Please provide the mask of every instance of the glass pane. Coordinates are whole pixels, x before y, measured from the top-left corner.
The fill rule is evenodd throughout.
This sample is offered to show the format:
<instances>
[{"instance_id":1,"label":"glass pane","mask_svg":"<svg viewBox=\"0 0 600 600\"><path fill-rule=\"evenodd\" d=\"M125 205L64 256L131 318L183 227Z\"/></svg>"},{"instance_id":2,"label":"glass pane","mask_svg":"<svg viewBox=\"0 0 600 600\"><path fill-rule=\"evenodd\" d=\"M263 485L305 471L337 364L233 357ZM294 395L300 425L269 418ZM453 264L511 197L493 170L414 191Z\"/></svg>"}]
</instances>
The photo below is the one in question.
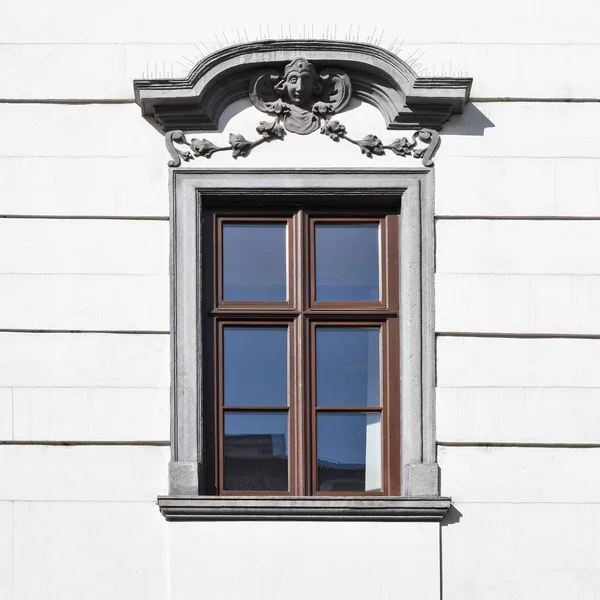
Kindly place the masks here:
<instances>
[{"instance_id":1,"label":"glass pane","mask_svg":"<svg viewBox=\"0 0 600 600\"><path fill-rule=\"evenodd\" d=\"M317 484L318 491L359 491L381 492L381 475L382 471L381 454L381 417L379 413L318 413L317 418L317 459L318 463Z\"/></svg>"},{"instance_id":2,"label":"glass pane","mask_svg":"<svg viewBox=\"0 0 600 600\"><path fill-rule=\"evenodd\" d=\"M224 406L288 406L288 327L249 327L224 326L223 334Z\"/></svg>"},{"instance_id":3,"label":"glass pane","mask_svg":"<svg viewBox=\"0 0 600 600\"><path fill-rule=\"evenodd\" d=\"M379 227L378 223L317 223L315 227L316 301L380 301L380 270Z\"/></svg>"},{"instance_id":4,"label":"glass pane","mask_svg":"<svg viewBox=\"0 0 600 600\"><path fill-rule=\"evenodd\" d=\"M370 407L381 406L380 363L380 329L376 327L348 327L344 328L324 327L316 327L316 366L317 406L357 406Z\"/></svg>"},{"instance_id":5,"label":"glass pane","mask_svg":"<svg viewBox=\"0 0 600 600\"><path fill-rule=\"evenodd\" d=\"M224 223L223 228L223 299L231 301L285 301L287 297L287 223Z\"/></svg>"},{"instance_id":6,"label":"glass pane","mask_svg":"<svg viewBox=\"0 0 600 600\"><path fill-rule=\"evenodd\" d=\"M243 412L241 413L226 413L224 417L224 490L265 491L288 491L288 434L287 413L259 412Z\"/></svg>"}]
</instances>

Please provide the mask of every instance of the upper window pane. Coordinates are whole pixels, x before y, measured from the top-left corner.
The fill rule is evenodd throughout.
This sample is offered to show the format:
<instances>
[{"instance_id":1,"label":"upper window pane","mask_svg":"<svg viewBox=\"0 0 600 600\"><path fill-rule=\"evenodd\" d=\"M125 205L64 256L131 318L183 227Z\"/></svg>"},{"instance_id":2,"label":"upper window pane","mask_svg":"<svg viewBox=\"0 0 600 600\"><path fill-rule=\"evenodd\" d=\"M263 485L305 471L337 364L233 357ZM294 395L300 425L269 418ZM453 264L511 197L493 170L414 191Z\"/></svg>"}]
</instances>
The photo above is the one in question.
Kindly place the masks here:
<instances>
[{"instance_id":1,"label":"upper window pane","mask_svg":"<svg viewBox=\"0 0 600 600\"><path fill-rule=\"evenodd\" d=\"M288 327L248 327L226 326L223 332L224 405L228 407L241 406L288 406Z\"/></svg>"},{"instance_id":2,"label":"upper window pane","mask_svg":"<svg viewBox=\"0 0 600 600\"><path fill-rule=\"evenodd\" d=\"M336 301L341 302L380 301L380 256L379 223L324 223L316 222L315 228L316 301L332 302Z\"/></svg>"},{"instance_id":3,"label":"upper window pane","mask_svg":"<svg viewBox=\"0 0 600 600\"><path fill-rule=\"evenodd\" d=\"M222 229L223 247L223 301L287 301L287 226L285 222L273 223L229 223L225 222Z\"/></svg>"},{"instance_id":4,"label":"upper window pane","mask_svg":"<svg viewBox=\"0 0 600 600\"><path fill-rule=\"evenodd\" d=\"M316 382L318 407L350 406L363 407L381 407L380 362L380 329L372 327L316 327Z\"/></svg>"}]
</instances>

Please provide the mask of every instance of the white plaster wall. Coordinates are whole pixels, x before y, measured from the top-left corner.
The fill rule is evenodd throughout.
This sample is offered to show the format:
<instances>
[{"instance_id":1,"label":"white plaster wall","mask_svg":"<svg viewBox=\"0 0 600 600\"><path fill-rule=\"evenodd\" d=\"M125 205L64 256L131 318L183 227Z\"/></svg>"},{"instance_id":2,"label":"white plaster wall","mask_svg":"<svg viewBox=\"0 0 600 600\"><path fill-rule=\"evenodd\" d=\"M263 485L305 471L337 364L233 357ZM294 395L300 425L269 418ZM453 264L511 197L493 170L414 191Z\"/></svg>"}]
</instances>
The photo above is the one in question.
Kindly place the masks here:
<instances>
[{"instance_id":1,"label":"white plaster wall","mask_svg":"<svg viewBox=\"0 0 600 600\"><path fill-rule=\"evenodd\" d=\"M590 67L597 62L600 49L594 24L595 8L588 0L574 0L567 11L562 3L534 1L526 4L513 0L488 6L474 0L463 2L459 8L442 2L403 4L389 2L379 3L375 11L356 0L340 2L328 13L318 0L286 5L274 11L269 4L251 4L238 0L228 2L226 13L213 6L182 0L169 9L156 0L140 4L139 0L86 3L85 9L68 0L49 4L38 0L4 2L0 14L3 62L8 68L9 81L2 82L1 95L13 98L132 98L130 80L150 72L158 74L181 71L206 46L213 46L218 38L221 42L237 40L241 36L269 36L336 33L342 40L352 26L354 35L365 41L372 35L386 45L403 42L400 52L405 58L423 55L420 61L425 72L475 76L474 93L475 97L598 97L598 81L588 76ZM177 19L170 11L174 8L186 17ZM23 26L21 15L28 15L27 27ZM22 73L31 73L35 77L24 77Z\"/></svg>"},{"instance_id":2,"label":"white plaster wall","mask_svg":"<svg viewBox=\"0 0 600 600\"><path fill-rule=\"evenodd\" d=\"M171 598L212 597L233 600L242 597L252 600L275 600L283 597L296 600L312 597L319 598L331 595L356 600L367 597L379 600L416 596L425 600L438 599L440 594L439 559L439 525L431 523L406 523L280 522L271 525L257 522L208 522L204 523L173 523L169 525L172 584Z\"/></svg>"},{"instance_id":3,"label":"white plaster wall","mask_svg":"<svg viewBox=\"0 0 600 600\"><path fill-rule=\"evenodd\" d=\"M439 458L444 475L443 484L444 491L453 495L455 503L452 519L442 529L444 598L459 599L549 598L553 599L572 598L595 599L600 585L600 539L598 506L599 484L596 465L600 457L598 448L496 448L442 447Z\"/></svg>"},{"instance_id":4,"label":"white plaster wall","mask_svg":"<svg viewBox=\"0 0 600 600\"><path fill-rule=\"evenodd\" d=\"M139 596L160 600L168 597L168 563L167 528L155 505L155 494L165 491L163 472L167 467L168 449L163 447L35 446L1 445L0 450L0 529L0 598L54 598L125 599Z\"/></svg>"},{"instance_id":5,"label":"white plaster wall","mask_svg":"<svg viewBox=\"0 0 600 600\"><path fill-rule=\"evenodd\" d=\"M600 396L599 219L600 215L600 79L591 75L600 56L597 26L600 9L587 0L565 3L540 1L395 3L387 0L372 7L356 0L342 0L332 11L316 0L280 5L232 0L225 7L184 0L168 4L156 1L4 0L0 5L0 287L0 593L2 600L138 598L185 600L190 597L415 597L448 600L595 599L599 590L598 464ZM131 78L181 74L215 41L262 33L324 34L329 26L343 40L352 25L353 36L381 38L383 47L404 41L399 56L417 58L420 73L474 76L473 103L447 125L436 161L437 258L436 327L438 331L437 424L443 491L455 499L455 510L441 530L441 566L437 525L358 523L165 523L153 502L166 488L169 431L168 240L167 155L162 138L143 120L133 100ZM263 145L237 162L225 153L195 163L194 167L327 166L414 167L420 162L391 155L367 159L356 147L316 134ZM225 111L219 131L200 136L221 144L231 131L251 138L262 115L242 100ZM354 103L342 118L352 136L376 133L386 142L404 134L384 131L382 117L371 107Z\"/></svg>"}]
</instances>

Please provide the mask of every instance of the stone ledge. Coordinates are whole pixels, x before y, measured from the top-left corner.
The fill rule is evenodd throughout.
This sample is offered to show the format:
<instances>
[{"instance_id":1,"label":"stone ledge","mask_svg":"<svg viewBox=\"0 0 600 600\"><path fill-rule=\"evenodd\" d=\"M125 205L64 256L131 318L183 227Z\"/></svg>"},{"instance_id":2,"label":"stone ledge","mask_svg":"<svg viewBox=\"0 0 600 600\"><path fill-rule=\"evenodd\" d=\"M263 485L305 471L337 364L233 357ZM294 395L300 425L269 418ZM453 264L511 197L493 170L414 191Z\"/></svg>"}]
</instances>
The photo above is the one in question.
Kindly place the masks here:
<instances>
[{"instance_id":1,"label":"stone ledge","mask_svg":"<svg viewBox=\"0 0 600 600\"><path fill-rule=\"evenodd\" d=\"M169 521L244 520L259 520L382 521L440 522L452 505L450 498L413 497L409 498L389 497L320 497L258 496L239 497L227 496L158 496L158 504L162 514Z\"/></svg>"}]
</instances>

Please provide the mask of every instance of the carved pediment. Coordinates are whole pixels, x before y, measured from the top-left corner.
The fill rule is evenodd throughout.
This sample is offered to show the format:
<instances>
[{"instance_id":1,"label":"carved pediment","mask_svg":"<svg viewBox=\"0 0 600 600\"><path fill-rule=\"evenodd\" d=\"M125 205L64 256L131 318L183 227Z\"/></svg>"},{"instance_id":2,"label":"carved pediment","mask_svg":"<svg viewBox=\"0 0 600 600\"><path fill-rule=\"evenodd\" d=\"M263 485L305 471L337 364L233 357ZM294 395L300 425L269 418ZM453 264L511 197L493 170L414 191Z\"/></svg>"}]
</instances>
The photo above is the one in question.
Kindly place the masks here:
<instances>
[{"instance_id":1,"label":"carved pediment","mask_svg":"<svg viewBox=\"0 0 600 600\"><path fill-rule=\"evenodd\" d=\"M209 158L216 152L231 150L234 157L245 156L255 147L267 141L282 139L286 133L306 135L318 131L336 141L344 139L356 145L369 157L391 151L400 156L416 156L428 167L439 142L438 132L451 115L461 113L469 97L472 80L467 78L421 78L403 61L393 54L379 47L361 43L324 40L278 40L246 43L222 49L202 59L185 79L139 80L134 82L135 96L144 117L166 136L167 146L173 158L171 167L199 156ZM231 134L228 146L217 146L207 140L187 139L185 133L216 130L221 113L228 104L244 97L249 98L256 108L275 120L261 122L256 128L261 137L253 142L241 135ZM343 125L334 117L344 110L353 96L380 109L388 129L417 130L411 138L402 137L385 144L374 135L368 135L359 140L349 137Z\"/></svg>"}]
</instances>

